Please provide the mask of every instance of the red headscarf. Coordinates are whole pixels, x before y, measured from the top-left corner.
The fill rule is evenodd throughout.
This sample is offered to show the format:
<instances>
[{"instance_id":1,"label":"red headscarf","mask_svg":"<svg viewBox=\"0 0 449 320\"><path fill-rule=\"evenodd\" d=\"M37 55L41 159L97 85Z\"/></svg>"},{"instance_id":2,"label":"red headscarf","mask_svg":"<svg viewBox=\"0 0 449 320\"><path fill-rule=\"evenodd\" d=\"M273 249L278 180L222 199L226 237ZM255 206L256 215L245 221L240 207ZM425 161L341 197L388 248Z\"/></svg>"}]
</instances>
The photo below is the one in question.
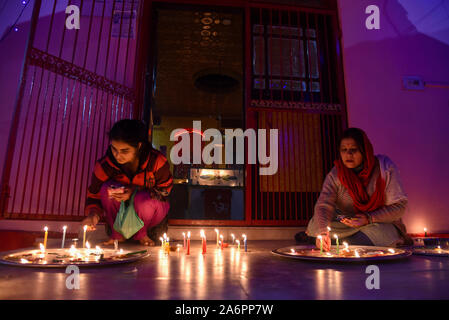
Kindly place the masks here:
<instances>
[{"instance_id":1,"label":"red headscarf","mask_svg":"<svg viewBox=\"0 0 449 320\"><path fill-rule=\"evenodd\" d=\"M333 163L336 165L339 180L348 191L353 201L356 212L371 212L384 205L385 182L381 175L378 176L374 193L373 193L370 198L366 191L366 188L370 181L371 176L375 168L379 166L379 161L374 155L372 145L367 136L362 130L360 130L363 134L363 138L364 146L359 146L359 149L364 149L365 153L363 159L363 170L357 174L352 170L346 167L340 158Z\"/></svg>"}]
</instances>

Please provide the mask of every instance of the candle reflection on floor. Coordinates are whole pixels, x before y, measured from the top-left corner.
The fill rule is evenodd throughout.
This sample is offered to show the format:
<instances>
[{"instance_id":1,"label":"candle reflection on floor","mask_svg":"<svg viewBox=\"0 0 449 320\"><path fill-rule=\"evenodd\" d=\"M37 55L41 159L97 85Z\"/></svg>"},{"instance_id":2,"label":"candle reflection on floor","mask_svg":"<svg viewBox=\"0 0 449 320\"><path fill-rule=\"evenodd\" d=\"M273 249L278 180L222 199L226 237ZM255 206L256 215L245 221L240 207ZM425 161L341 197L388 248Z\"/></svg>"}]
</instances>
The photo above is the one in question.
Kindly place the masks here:
<instances>
[{"instance_id":1,"label":"candle reflection on floor","mask_svg":"<svg viewBox=\"0 0 449 320\"><path fill-rule=\"evenodd\" d=\"M316 272L316 292L317 296L316 299L324 300L325 299L334 299L338 300L342 298L342 285L341 278L342 280L342 275L340 271L330 270L328 269L324 270L319 268Z\"/></svg>"}]
</instances>

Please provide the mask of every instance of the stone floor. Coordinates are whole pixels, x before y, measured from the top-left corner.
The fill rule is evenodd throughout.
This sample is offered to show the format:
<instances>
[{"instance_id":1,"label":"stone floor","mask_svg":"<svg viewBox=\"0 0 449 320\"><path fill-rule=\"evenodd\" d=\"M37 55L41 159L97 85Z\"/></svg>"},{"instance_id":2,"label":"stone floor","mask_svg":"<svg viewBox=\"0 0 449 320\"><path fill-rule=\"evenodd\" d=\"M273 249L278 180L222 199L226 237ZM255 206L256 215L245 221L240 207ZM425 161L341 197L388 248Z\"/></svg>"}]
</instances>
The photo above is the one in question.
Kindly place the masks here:
<instances>
[{"instance_id":1,"label":"stone floor","mask_svg":"<svg viewBox=\"0 0 449 320\"><path fill-rule=\"evenodd\" d=\"M0 265L0 300L11 299L168 299L218 300L244 299L280 299L284 300L299 299L449 299L449 258L414 256L401 260L376 264L380 269L380 289L366 290L365 281L369 275L366 271L367 264L325 264L288 259L276 256L271 253L271 249L292 245L294 241L251 241L248 245L248 252L237 252L236 248L216 249L213 243L208 243L208 253L203 256L200 252L200 241L192 241L191 255L187 256L183 251L166 255L157 247L150 248L151 255L143 260L130 264L93 268L80 268L80 290L68 290L65 284L67 275L64 269L38 269ZM132 249L140 249L139 244L125 243L122 247Z\"/></svg>"}]
</instances>

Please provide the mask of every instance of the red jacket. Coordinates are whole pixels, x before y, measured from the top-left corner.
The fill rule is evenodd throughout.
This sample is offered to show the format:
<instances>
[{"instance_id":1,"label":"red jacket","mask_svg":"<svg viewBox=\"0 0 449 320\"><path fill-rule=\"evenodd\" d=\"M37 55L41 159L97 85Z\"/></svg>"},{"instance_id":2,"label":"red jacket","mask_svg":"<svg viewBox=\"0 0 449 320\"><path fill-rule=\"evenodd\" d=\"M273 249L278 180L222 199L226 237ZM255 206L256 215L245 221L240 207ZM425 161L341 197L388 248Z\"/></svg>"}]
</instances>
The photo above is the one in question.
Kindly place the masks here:
<instances>
[{"instance_id":1,"label":"red jacket","mask_svg":"<svg viewBox=\"0 0 449 320\"><path fill-rule=\"evenodd\" d=\"M139 164L137 172L134 176L127 176L125 172L121 169L121 165L117 163L109 147L105 156L96 161L93 173L91 179L91 183L87 191L87 197L85 207L85 212L86 216L91 210L101 215L103 211L101 202L100 191L103 183L109 180L113 180L125 185L134 185L151 192L152 196L162 201L167 201L167 197L172 189L173 184L173 180L168 161L162 153L152 148L149 150L143 151L139 159Z\"/></svg>"}]
</instances>

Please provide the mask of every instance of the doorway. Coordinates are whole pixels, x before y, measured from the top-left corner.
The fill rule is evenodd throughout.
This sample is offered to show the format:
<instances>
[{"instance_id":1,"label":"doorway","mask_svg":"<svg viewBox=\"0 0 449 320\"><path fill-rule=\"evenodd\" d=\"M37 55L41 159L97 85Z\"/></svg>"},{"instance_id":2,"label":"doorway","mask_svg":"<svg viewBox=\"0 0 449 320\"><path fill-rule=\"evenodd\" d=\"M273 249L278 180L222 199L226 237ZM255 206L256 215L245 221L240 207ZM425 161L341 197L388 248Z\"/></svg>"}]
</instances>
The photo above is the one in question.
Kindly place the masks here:
<instances>
[{"instance_id":1,"label":"doorway","mask_svg":"<svg viewBox=\"0 0 449 320\"><path fill-rule=\"evenodd\" d=\"M154 146L165 154L169 162L174 178L174 186L170 196L169 219L192 220L244 220L244 196L245 192L244 165L224 164L224 154L221 163L206 164L204 156L199 163L193 163L193 153L190 154L190 164L174 164L170 156L171 150L178 141L170 141L170 137L174 130L183 129L192 141L195 135L203 136L204 131L211 128L218 129L224 138L224 130L229 129L244 128L243 70L244 66L243 10L239 9L219 7L167 5L159 5L153 11L155 34L153 71L154 77L151 114L153 126L152 142ZM193 121L201 121L201 130L193 130ZM201 148L210 143L203 140Z\"/></svg>"}]
</instances>

